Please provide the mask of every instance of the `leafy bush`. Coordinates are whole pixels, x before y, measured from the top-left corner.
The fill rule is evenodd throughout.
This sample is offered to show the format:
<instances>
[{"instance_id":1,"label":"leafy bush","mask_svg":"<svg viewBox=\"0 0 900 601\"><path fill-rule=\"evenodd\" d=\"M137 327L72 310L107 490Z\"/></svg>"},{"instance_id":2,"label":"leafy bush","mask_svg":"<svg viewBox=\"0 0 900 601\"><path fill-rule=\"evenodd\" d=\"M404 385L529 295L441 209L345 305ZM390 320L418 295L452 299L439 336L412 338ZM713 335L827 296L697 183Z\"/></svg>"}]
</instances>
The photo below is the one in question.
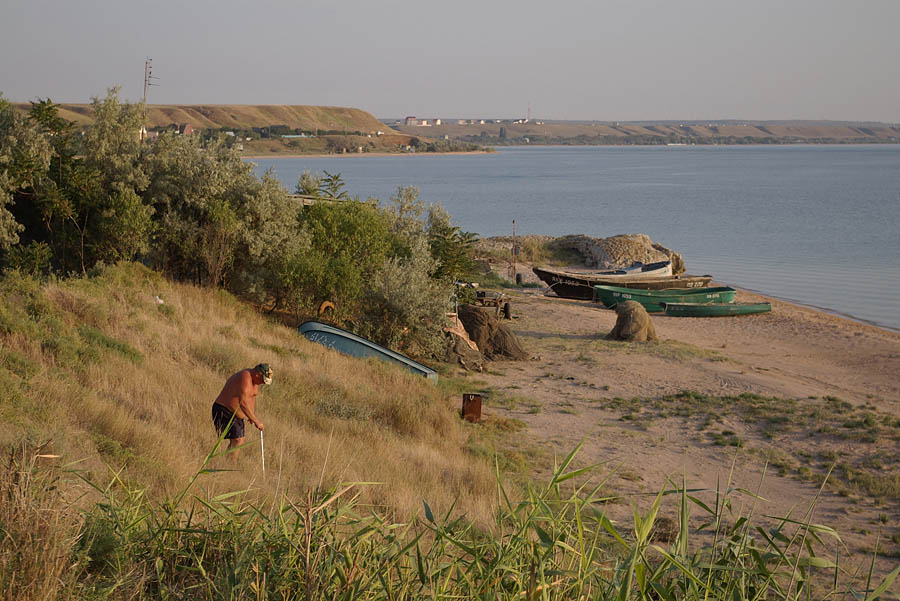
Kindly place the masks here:
<instances>
[{"instance_id":1,"label":"leafy bush","mask_svg":"<svg viewBox=\"0 0 900 601\"><path fill-rule=\"evenodd\" d=\"M349 197L340 174L303 172L298 181L297 192L318 199L313 206L301 206L270 173L257 179L252 167L222 140L164 133L144 146L133 133L141 127L144 106L120 102L115 88L93 102L94 123L80 137L49 100L33 103L29 118L16 117L7 103L0 101L0 242L3 246L0 267L37 275L91 273L95 267L137 258L170 278L225 289L268 309L308 315L327 299L337 306L335 317L389 345L409 346L431 354L436 348L449 293L446 285L472 271L474 234L458 230L440 206L424 207L415 188L400 188L387 208L379 208L377 198L363 203ZM78 357L74 343L56 335L44 343L60 357Z\"/></svg>"}]
</instances>

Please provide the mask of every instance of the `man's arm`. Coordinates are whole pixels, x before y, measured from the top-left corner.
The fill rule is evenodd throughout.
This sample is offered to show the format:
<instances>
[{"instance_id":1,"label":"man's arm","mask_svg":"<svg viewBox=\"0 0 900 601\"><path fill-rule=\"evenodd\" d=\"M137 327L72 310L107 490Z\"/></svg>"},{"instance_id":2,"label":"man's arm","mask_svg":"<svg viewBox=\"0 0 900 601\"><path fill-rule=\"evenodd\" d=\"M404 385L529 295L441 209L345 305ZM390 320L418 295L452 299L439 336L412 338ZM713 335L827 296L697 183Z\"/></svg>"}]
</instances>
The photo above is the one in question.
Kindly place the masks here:
<instances>
[{"instance_id":1,"label":"man's arm","mask_svg":"<svg viewBox=\"0 0 900 601\"><path fill-rule=\"evenodd\" d=\"M252 377L249 372L245 372L245 374L242 378L239 399L239 405L241 410L250 422L261 431L263 430L263 424L255 415L255 397L251 394L253 390L253 386Z\"/></svg>"}]
</instances>

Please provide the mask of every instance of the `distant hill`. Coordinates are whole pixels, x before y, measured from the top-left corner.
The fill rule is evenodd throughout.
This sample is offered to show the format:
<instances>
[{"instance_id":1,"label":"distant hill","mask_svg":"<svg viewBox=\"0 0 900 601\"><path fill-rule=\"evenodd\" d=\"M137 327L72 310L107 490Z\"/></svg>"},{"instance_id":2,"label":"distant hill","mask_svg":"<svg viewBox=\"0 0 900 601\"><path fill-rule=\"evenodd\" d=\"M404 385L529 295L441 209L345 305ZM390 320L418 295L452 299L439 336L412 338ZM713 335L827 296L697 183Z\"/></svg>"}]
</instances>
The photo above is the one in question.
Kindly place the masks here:
<instances>
[{"instance_id":1,"label":"distant hill","mask_svg":"<svg viewBox=\"0 0 900 601\"><path fill-rule=\"evenodd\" d=\"M421 132L411 135L398 132L365 111L356 108L302 105L149 105L146 126L151 130L168 128L172 126L190 125L193 132L216 136L221 129L237 131L239 139L229 138L245 155L254 156L318 154L471 152L486 150L472 143L433 139ZM59 103L58 108L59 116L80 126L89 126L93 120L91 104ZM28 103L13 103L14 108L21 112L27 112L32 106Z\"/></svg>"},{"instance_id":2,"label":"distant hill","mask_svg":"<svg viewBox=\"0 0 900 601\"><path fill-rule=\"evenodd\" d=\"M553 144L645 145L668 144L777 144L804 143L900 143L900 126L889 124L808 121L758 122L730 120L679 122L666 121L616 122L598 122L532 121L525 123L509 121L478 123L459 123L455 120L439 125L426 126L394 125L396 130L410 135L447 136L452 139L487 145Z\"/></svg>"},{"instance_id":3,"label":"distant hill","mask_svg":"<svg viewBox=\"0 0 900 601\"><path fill-rule=\"evenodd\" d=\"M148 127L162 127L172 124L189 124L195 129L215 129L224 128L245 129L281 125L294 129L313 130L345 130L349 132L374 133L378 131L392 134L396 132L367 112L360 109L341 107L295 105L148 105ZM92 110L89 104L65 104L58 104L60 116L75 123L87 125L92 122ZM31 106L26 103L17 103L15 107L26 110Z\"/></svg>"}]
</instances>

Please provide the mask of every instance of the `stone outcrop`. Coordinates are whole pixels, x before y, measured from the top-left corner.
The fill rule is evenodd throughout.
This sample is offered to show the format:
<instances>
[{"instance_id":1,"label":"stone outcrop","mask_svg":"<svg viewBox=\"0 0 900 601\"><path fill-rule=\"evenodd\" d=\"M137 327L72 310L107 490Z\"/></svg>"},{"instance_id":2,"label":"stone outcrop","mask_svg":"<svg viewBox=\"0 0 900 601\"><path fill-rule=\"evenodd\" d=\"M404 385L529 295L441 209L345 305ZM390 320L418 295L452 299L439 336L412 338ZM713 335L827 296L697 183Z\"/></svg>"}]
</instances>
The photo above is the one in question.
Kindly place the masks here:
<instances>
[{"instance_id":1,"label":"stone outcrop","mask_svg":"<svg viewBox=\"0 0 900 601\"><path fill-rule=\"evenodd\" d=\"M624 234L605 238L593 238L583 235L571 235L558 238L550 243L551 248L575 250L582 255L586 266L601 269L613 269L627 267L638 261L645 263L650 263L665 260L671 260L674 274L684 273L685 269L684 262L680 254L655 243L646 234Z\"/></svg>"},{"instance_id":2,"label":"stone outcrop","mask_svg":"<svg viewBox=\"0 0 900 601\"><path fill-rule=\"evenodd\" d=\"M658 340L653 324L646 310L641 304L634 301L626 301L616 305L617 318L615 326L605 338L613 340L639 342L654 341Z\"/></svg>"}]
</instances>

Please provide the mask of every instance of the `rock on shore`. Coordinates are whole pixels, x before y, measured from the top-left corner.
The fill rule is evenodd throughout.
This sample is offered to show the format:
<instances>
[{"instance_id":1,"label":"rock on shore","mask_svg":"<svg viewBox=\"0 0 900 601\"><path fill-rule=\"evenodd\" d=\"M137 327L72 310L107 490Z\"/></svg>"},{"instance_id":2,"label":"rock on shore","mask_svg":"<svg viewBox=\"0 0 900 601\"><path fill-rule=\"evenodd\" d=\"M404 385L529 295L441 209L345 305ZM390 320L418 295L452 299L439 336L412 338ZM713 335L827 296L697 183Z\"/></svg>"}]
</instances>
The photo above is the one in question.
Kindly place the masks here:
<instances>
[{"instance_id":1,"label":"rock on shore","mask_svg":"<svg viewBox=\"0 0 900 601\"><path fill-rule=\"evenodd\" d=\"M607 269L627 267L636 261L647 263L671 259L674 274L684 273L685 269L684 262L680 254L654 242L646 234L624 234L605 238L592 238L585 235L570 235L557 238L550 243L551 248L575 250L584 257L586 266Z\"/></svg>"}]
</instances>

